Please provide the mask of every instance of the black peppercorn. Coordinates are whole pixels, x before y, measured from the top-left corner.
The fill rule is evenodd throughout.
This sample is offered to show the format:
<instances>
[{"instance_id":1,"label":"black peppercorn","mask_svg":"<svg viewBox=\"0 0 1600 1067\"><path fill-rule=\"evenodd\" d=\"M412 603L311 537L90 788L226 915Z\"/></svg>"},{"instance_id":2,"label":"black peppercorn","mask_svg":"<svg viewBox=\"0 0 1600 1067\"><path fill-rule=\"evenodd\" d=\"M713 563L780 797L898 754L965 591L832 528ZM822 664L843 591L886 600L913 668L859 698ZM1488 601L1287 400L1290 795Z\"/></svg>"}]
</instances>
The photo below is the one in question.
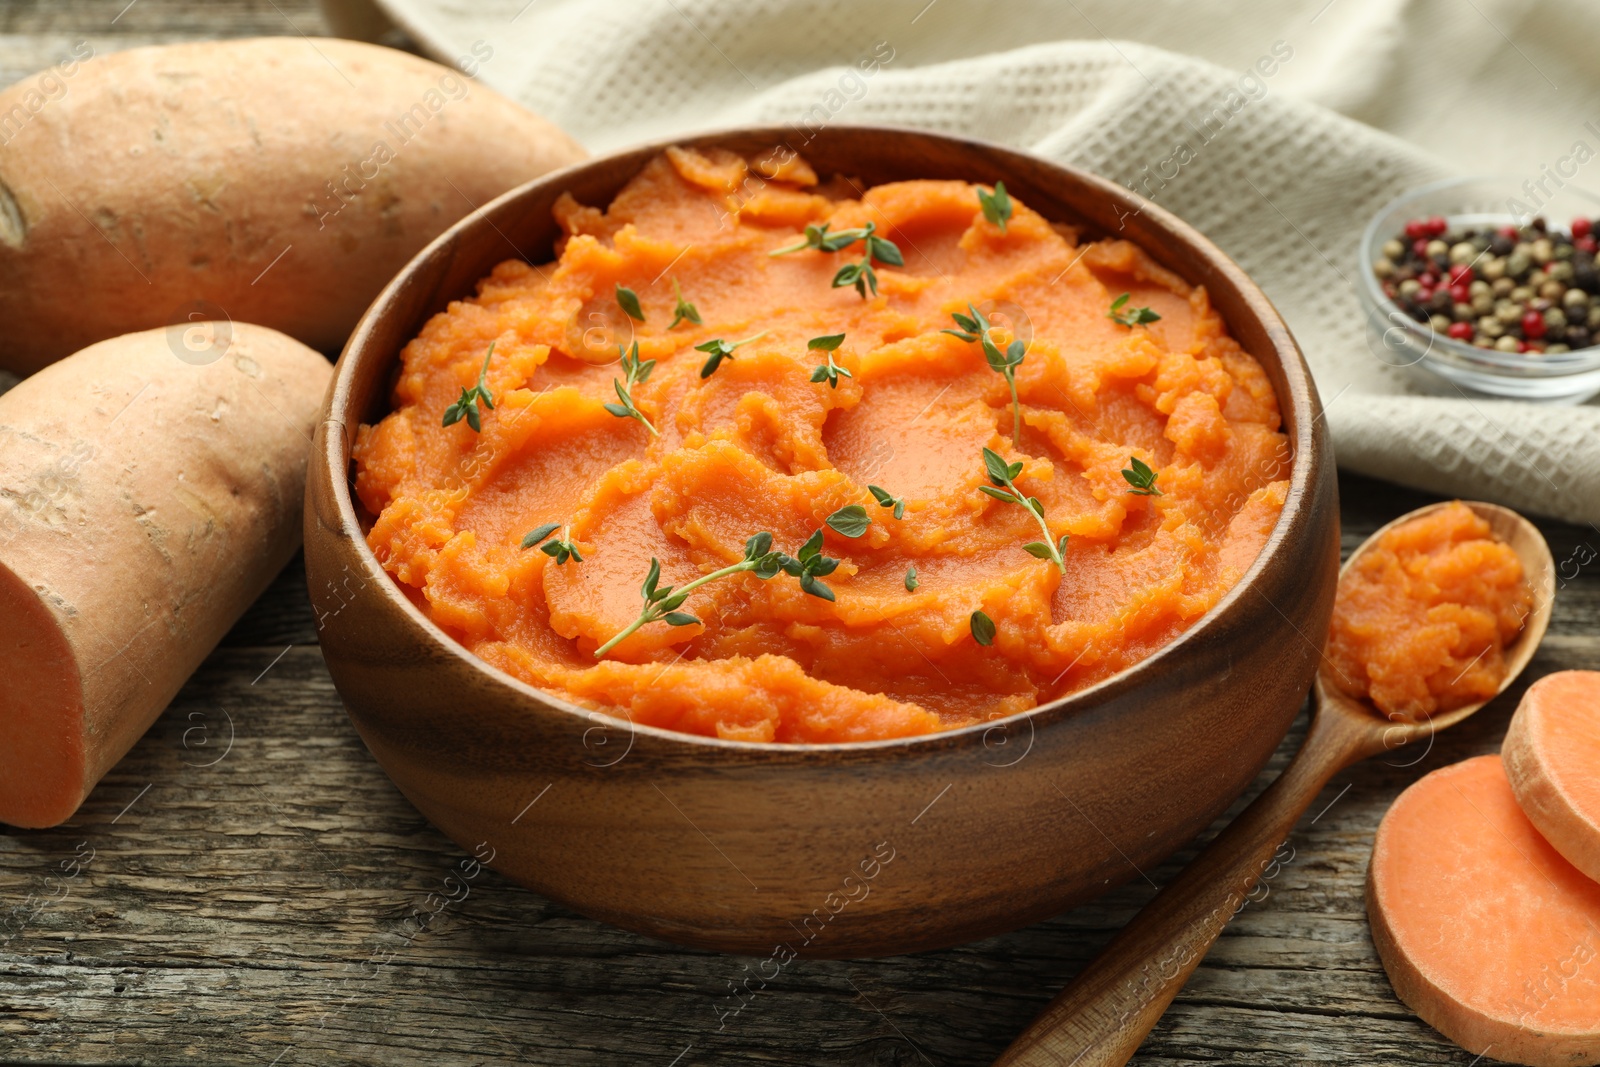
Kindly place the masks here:
<instances>
[{"instance_id":1,"label":"black peppercorn","mask_svg":"<svg viewBox=\"0 0 1600 1067\"><path fill-rule=\"evenodd\" d=\"M1575 255L1572 261L1573 269L1573 281L1574 286L1591 293L1600 292L1600 270L1597 269L1592 255L1580 252Z\"/></svg>"}]
</instances>

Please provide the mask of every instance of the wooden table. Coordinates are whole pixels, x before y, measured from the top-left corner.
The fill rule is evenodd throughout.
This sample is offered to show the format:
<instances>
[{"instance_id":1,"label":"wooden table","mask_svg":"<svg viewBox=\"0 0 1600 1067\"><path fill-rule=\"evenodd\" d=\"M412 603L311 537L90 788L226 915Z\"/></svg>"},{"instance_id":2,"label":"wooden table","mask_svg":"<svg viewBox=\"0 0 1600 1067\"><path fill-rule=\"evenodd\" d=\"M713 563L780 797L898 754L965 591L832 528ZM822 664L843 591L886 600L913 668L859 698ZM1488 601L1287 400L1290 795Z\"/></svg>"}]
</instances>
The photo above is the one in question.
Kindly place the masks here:
<instances>
[{"instance_id":1,"label":"wooden table","mask_svg":"<svg viewBox=\"0 0 1600 1067\"><path fill-rule=\"evenodd\" d=\"M465 856L409 806L373 761L348 722L317 650L317 634L298 558L225 639L153 729L100 786L68 827L0 832L0 1059L33 1063L658 1064L985 1065L1193 852L1189 850L1088 906L1021 931L947 951L883 960L799 961L723 1029L716 1010L750 961L667 945L589 921L485 870L464 899L434 914L419 936L409 920ZM1498 746L1523 684L1423 752L1400 753L1339 775L1292 836L1293 857L1234 921L1135 1060L1136 1064L1469 1064L1473 1058L1440 1037L1396 1001L1373 951L1364 915L1363 884L1372 834L1387 804L1421 773ZM85 37L101 52L159 41L327 30L308 0L5 0L0 3L0 84L57 61ZM1549 634L1529 674L1600 665L1600 565L1588 564L1560 589ZM1341 478L1346 550L1388 519L1431 498L1359 477ZM1558 562L1592 558L1600 530L1541 522ZM1278 772L1303 735L1303 717L1251 793Z\"/></svg>"}]
</instances>

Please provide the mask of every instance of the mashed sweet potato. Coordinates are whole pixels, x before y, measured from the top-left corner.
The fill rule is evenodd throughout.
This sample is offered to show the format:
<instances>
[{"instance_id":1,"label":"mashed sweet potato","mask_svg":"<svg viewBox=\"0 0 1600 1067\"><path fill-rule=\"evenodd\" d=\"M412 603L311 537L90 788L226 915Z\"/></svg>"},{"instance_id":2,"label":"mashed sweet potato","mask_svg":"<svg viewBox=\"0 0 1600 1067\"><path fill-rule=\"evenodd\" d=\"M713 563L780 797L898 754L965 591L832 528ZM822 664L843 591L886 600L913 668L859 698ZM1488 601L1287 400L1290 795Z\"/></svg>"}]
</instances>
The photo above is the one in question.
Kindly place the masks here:
<instances>
[{"instance_id":1,"label":"mashed sweet potato","mask_svg":"<svg viewBox=\"0 0 1600 1067\"><path fill-rule=\"evenodd\" d=\"M1515 551L1494 538L1489 525L1461 502L1453 503L1391 528L1352 565L1339 582L1327 651L1328 673L1335 685L1354 696L1367 698L1392 718L1416 721L1496 695L1505 674L1503 647L1519 632L1531 608L1532 595Z\"/></svg>"},{"instance_id":2,"label":"mashed sweet potato","mask_svg":"<svg viewBox=\"0 0 1600 1067\"><path fill-rule=\"evenodd\" d=\"M566 234L553 264L506 261L406 346L391 414L358 434L356 491L374 517L368 541L383 565L433 620L485 661L568 700L658 726L731 739L790 742L858 741L921 734L1017 712L1122 671L1171 641L1219 601L1255 559L1281 512L1290 460L1274 392L1262 368L1231 339L1207 298L1124 241L1084 242L1017 203L1004 231L982 214L974 185L956 181L908 181L861 190L842 178L821 183L804 160L782 151L753 163L729 153L672 149L649 163L604 212L563 198L555 213ZM653 556L675 586L741 560L748 537L766 530L791 554L818 528L838 568L825 579L836 600L807 595L793 576L740 573L696 589L682 607L698 624L649 623L597 660L594 651L640 615L641 586ZM829 285L840 266L860 260L863 246L770 255L824 222L836 233L870 223L902 251L904 265L877 264L878 294ZM1068 534L1062 569L1023 550L1041 534L1029 510L985 495L984 447L1024 466L1015 484L1042 504L1053 542ZM990 316L999 346L1022 339L1027 354L1015 373L1024 433L1014 441L1010 387L977 344L943 332L970 303ZM618 343L632 343L658 366L630 396L660 435L617 413ZM487 353L490 406L480 406L481 432L442 414L476 383ZM552 522L583 558L565 561L520 546L526 532ZM828 515L851 503L865 506L872 524L856 539L823 526ZM840 333L837 386L811 379L828 352L807 349L810 338ZM756 336L706 378L696 344ZM1123 292L1161 317L1129 327L1107 313ZM1152 467L1160 495L1136 495L1122 473L1135 457ZM975 641L970 617L981 609L996 625L992 646ZM639 294L642 323L619 311L617 285ZM700 316L673 325L676 284ZM902 519L868 493L872 484L905 502Z\"/></svg>"}]
</instances>

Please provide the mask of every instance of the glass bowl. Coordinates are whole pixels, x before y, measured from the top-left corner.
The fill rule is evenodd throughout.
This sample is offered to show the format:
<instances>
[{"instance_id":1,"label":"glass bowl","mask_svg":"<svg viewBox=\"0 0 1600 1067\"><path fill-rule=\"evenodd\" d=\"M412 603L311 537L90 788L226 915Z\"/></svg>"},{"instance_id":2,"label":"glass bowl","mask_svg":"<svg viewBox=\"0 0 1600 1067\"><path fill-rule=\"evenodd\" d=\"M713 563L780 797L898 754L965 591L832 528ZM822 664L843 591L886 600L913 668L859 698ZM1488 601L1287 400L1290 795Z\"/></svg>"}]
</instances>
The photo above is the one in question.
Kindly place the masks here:
<instances>
[{"instance_id":1,"label":"glass bowl","mask_svg":"<svg viewBox=\"0 0 1600 1067\"><path fill-rule=\"evenodd\" d=\"M1494 396L1575 404L1600 393L1600 346L1561 353L1516 353L1483 348L1435 331L1425 322L1417 321L1387 295L1373 269L1385 242L1401 234L1408 220L1442 216L1452 229L1496 229L1508 224L1526 226L1537 216L1546 219L1552 231L1564 231L1575 216L1600 220L1600 198L1567 184L1555 189L1558 178L1548 173L1532 181L1506 176L1471 177L1446 180L1415 189L1386 204L1369 222L1360 240L1357 289L1366 321L1369 344L1376 356L1390 366L1425 369L1463 388Z\"/></svg>"}]
</instances>

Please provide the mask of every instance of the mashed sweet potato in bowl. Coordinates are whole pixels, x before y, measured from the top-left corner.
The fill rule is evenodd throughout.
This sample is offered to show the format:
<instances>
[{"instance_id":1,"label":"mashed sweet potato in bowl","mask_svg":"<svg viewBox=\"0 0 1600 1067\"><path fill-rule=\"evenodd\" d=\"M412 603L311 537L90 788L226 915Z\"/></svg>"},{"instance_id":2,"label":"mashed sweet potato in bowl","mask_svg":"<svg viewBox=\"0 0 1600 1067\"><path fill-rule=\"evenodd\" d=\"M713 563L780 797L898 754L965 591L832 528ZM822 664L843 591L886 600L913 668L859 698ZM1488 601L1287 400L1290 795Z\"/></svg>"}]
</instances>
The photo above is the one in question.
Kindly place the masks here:
<instances>
[{"instance_id":1,"label":"mashed sweet potato in bowl","mask_svg":"<svg viewBox=\"0 0 1600 1067\"><path fill-rule=\"evenodd\" d=\"M1336 491L1306 367L1274 310L1237 267L1175 217L1104 181L1015 152L913 131L841 127L805 136L775 128L703 136L596 160L519 188L465 220L418 257L369 310L341 359L308 490L307 562L329 668L366 743L415 804L459 843L495 849L495 867L587 913L659 936L726 949L833 956L928 948L1016 926L1090 896L1179 846L1240 792L1281 739L1315 672L1337 569Z\"/></svg>"}]
</instances>

